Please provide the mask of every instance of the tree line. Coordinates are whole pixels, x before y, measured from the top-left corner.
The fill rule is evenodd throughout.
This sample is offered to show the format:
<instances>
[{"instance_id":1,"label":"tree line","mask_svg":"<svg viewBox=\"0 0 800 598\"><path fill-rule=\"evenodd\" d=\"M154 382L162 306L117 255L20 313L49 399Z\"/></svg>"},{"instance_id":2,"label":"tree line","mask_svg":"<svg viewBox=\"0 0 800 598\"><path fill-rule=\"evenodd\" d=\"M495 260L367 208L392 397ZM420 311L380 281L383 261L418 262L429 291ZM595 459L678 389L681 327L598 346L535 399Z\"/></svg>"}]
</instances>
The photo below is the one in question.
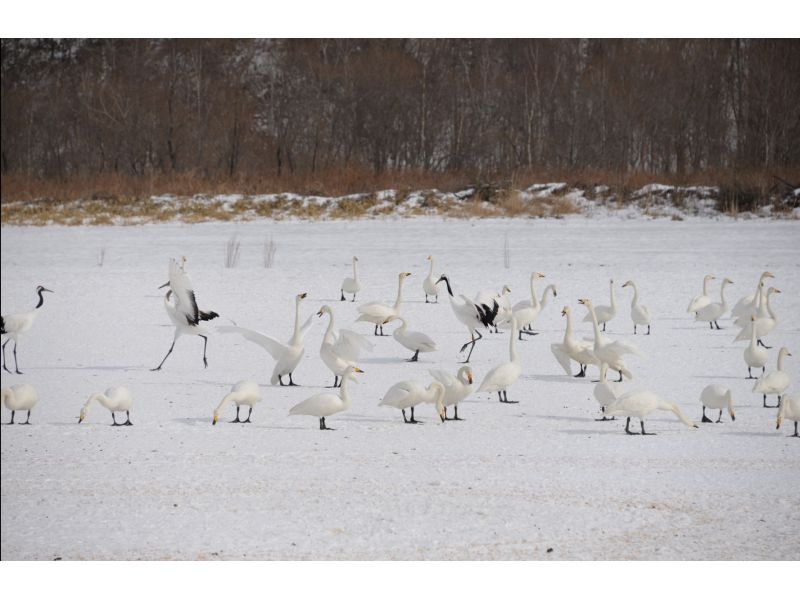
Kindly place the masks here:
<instances>
[{"instance_id":1,"label":"tree line","mask_svg":"<svg viewBox=\"0 0 800 598\"><path fill-rule=\"evenodd\" d=\"M49 178L115 173L133 177L191 172L206 178L314 175L352 167L369 173L418 172L456 172L479 178L548 169L584 169L678 175L717 170L797 169L800 158L800 40L586 40L434 39L192 40L152 39L126 40L3 40L2 45L2 172Z\"/></svg>"}]
</instances>

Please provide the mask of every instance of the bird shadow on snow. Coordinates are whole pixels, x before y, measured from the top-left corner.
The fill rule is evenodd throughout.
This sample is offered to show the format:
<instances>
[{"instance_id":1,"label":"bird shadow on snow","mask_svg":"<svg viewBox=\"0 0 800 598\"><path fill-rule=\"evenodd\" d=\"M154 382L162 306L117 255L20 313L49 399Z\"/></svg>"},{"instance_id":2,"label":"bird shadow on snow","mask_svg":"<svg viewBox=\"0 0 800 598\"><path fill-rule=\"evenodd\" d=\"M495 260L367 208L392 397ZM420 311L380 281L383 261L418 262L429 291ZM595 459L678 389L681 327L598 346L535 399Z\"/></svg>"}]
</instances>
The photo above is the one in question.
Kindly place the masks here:
<instances>
[{"instance_id":1,"label":"bird shadow on snow","mask_svg":"<svg viewBox=\"0 0 800 598\"><path fill-rule=\"evenodd\" d=\"M756 437L772 437L776 435L776 432L759 432L737 431L727 431L719 433L722 435L747 436Z\"/></svg>"},{"instance_id":2,"label":"bird shadow on snow","mask_svg":"<svg viewBox=\"0 0 800 598\"><path fill-rule=\"evenodd\" d=\"M604 430L598 429L573 429L571 430L559 430L559 432L563 434L576 435L607 435L620 434L620 430L618 429L613 430L609 429Z\"/></svg>"},{"instance_id":3,"label":"bird shadow on snow","mask_svg":"<svg viewBox=\"0 0 800 598\"><path fill-rule=\"evenodd\" d=\"M584 384L589 378L576 378L572 376L568 378L564 375L524 375L521 379L530 380L535 380L551 382L567 382L573 384Z\"/></svg>"},{"instance_id":4,"label":"bird shadow on snow","mask_svg":"<svg viewBox=\"0 0 800 598\"><path fill-rule=\"evenodd\" d=\"M540 419L553 420L562 420L579 421L583 423L587 423L587 418L585 417L572 416L552 415L535 415L533 416Z\"/></svg>"}]
</instances>

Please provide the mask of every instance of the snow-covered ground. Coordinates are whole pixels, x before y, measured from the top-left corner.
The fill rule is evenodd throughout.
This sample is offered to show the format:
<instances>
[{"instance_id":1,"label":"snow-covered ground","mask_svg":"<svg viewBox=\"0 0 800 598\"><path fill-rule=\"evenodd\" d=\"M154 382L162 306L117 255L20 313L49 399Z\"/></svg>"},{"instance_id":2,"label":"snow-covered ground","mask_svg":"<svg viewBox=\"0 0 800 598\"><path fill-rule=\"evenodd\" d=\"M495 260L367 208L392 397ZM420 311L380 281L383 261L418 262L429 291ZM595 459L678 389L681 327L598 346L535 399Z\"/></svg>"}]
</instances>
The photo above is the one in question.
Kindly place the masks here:
<instances>
[{"instance_id":1,"label":"snow-covered ground","mask_svg":"<svg viewBox=\"0 0 800 598\"><path fill-rule=\"evenodd\" d=\"M2 427L2 559L800 559L800 439L790 438L791 422L775 430L775 409L763 409L752 387L729 319L717 333L684 313L706 273L733 278L728 303L753 292L760 271L770 269L783 293L772 298L781 323L769 339L771 369L781 345L795 352L786 363L797 394L800 356L800 224L796 221L631 220L570 218L562 220L416 220L170 224L135 227L2 227L2 312L13 313L33 308L38 283L52 290L32 331L19 344L21 376L2 374L2 386L24 381L36 385L42 398L29 426ZM287 416L290 407L332 381L317 352L325 325L320 323L308 334L306 354L294 377L302 388L269 387L272 362L264 351L232 335L213 335L208 342L209 369L202 369L202 340L183 337L161 372L153 372L173 337L158 287L166 281L168 257L186 255L201 309L215 309L222 318L287 339L291 333L294 295L307 290L303 315L331 304L340 325L371 334L372 325L354 323L357 303L339 303L339 281L351 273L351 255L359 255L363 285L358 301L394 299L398 271L410 271L403 308L412 328L426 330L440 347L414 364L392 337L375 339L376 350L365 359L351 410L327 420L335 432L321 433L314 418ZM423 425L404 425L398 410L376 406L386 389L401 378L427 381L430 366L455 371L466 332L453 316L444 292L438 305L425 305L421 287L431 253L459 294L510 285L514 302L528 297L529 272L543 271L559 292L537 322L541 334L519 344L525 371L508 395L521 403L506 406L486 394L472 396L458 412L466 421L439 423L431 405L418 409ZM582 320L581 295L606 305L609 277L615 280L620 309L607 334L637 343L647 358L630 358L634 387L652 389L699 421L701 388L715 381L733 389L737 420L690 429L663 411L648 419L649 437L624 435L624 421L598 422L591 382L564 376L548 347L564 335L560 307L568 303ZM260 381L265 397L249 425L211 424L212 412L231 384L244 377ZM75 422L89 393L122 383L134 390L133 427L112 429L108 412L97 404L81 426ZM491 366L507 359L509 334L485 335L472 356L477 385ZM632 278L655 316L652 336L632 336L628 290L618 286ZM239 267L224 268L226 243L235 232L242 242ZM264 241L271 237L278 245L273 269L263 268ZM511 248L511 269L502 267L505 235Z\"/></svg>"}]
</instances>

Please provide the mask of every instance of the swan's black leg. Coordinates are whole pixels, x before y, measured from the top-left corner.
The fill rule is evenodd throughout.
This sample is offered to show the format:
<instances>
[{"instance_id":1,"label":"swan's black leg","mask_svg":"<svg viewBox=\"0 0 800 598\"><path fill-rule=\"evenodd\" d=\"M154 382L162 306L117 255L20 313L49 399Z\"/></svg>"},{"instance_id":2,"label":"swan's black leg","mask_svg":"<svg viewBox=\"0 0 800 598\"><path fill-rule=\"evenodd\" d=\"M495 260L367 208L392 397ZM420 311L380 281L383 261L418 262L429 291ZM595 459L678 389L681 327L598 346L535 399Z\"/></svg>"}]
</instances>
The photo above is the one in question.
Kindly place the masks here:
<instances>
[{"instance_id":1,"label":"swan's black leg","mask_svg":"<svg viewBox=\"0 0 800 598\"><path fill-rule=\"evenodd\" d=\"M355 302L356 297L356 293L354 293L353 298L351 301L351 302Z\"/></svg>"},{"instance_id":2,"label":"swan's black leg","mask_svg":"<svg viewBox=\"0 0 800 598\"><path fill-rule=\"evenodd\" d=\"M631 432L629 429L630 419L630 417L629 416L626 420L626 424L625 429L626 434L631 435L638 435L638 433Z\"/></svg>"},{"instance_id":3,"label":"swan's black leg","mask_svg":"<svg viewBox=\"0 0 800 598\"><path fill-rule=\"evenodd\" d=\"M10 341L12 339L8 338L6 342L2 344L2 359L3 363L2 365L3 369L9 373L13 373L8 369L7 365L7 362L5 354L5 350L6 346Z\"/></svg>"},{"instance_id":4,"label":"swan's black leg","mask_svg":"<svg viewBox=\"0 0 800 598\"><path fill-rule=\"evenodd\" d=\"M334 385L331 387L329 388L336 388L338 387L338 383L339 379L338 375L335 375Z\"/></svg>"},{"instance_id":5,"label":"swan's black leg","mask_svg":"<svg viewBox=\"0 0 800 598\"><path fill-rule=\"evenodd\" d=\"M422 423L415 419L414 410L415 409L412 405L411 410L411 418L410 418L408 423L414 423L412 424L420 423Z\"/></svg>"},{"instance_id":6,"label":"swan's black leg","mask_svg":"<svg viewBox=\"0 0 800 598\"><path fill-rule=\"evenodd\" d=\"M794 435L793 433L792 437L800 437L798 434L798 423L799 422L795 421L794 426Z\"/></svg>"},{"instance_id":7,"label":"swan's black leg","mask_svg":"<svg viewBox=\"0 0 800 598\"><path fill-rule=\"evenodd\" d=\"M281 386L285 386L282 379L282 375L280 375L278 376L279 380L279 385Z\"/></svg>"},{"instance_id":8,"label":"swan's black leg","mask_svg":"<svg viewBox=\"0 0 800 598\"><path fill-rule=\"evenodd\" d=\"M748 377L745 379L755 379L755 377L753 377L751 372L751 368L752 367L748 366Z\"/></svg>"},{"instance_id":9,"label":"swan's black leg","mask_svg":"<svg viewBox=\"0 0 800 598\"><path fill-rule=\"evenodd\" d=\"M163 364L169 356L173 350L176 341L174 339L173 342L167 353L160 364L155 368L151 369L151 371L156 371L160 370L163 365Z\"/></svg>"},{"instance_id":10,"label":"swan's black leg","mask_svg":"<svg viewBox=\"0 0 800 598\"><path fill-rule=\"evenodd\" d=\"M239 418L239 414L240 406L237 405L236 408L236 418L229 423L242 423Z\"/></svg>"},{"instance_id":11,"label":"swan's black leg","mask_svg":"<svg viewBox=\"0 0 800 598\"><path fill-rule=\"evenodd\" d=\"M647 335L650 335L650 324L648 324L648 330Z\"/></svg>"},{"instance_id":12,"label":"swan's black leg","mask_svg":"<svg viewBox=\"0 0 800 598\"><path fill-rule=\"evenodd\" d=\"M428 296L427 292L425 295L425 303L429 303Z\"/></svg>"},{"instance_id":13,"label":"swan's black leg","mask_svg":"<svg viewBox=\"0 0 800 598\"><path fill-rule=\"evenodd\" d=\"M252 413L252 406L249 407L248 415L247 419L241 422L242 423L251 423L250 417Z\"/></svg>"},{"instance_id":14,"label":"swan's black leg","mask_svg":"<svg viewBox=\"0 0 800 598\"><path fill-rule=\"evenodd\" d=\"M404 419L404 423L409 423L409 422L406 416L405 411L404 409L401 409L402 414Z\"/></svg>"},{"instance_id":15,"label":"swan's black leg","mask_svg":"<svg viewBox=\"0 0 800 598\"><path fill-rule=\"evenodd\" d=\"M21 425L29 425L30 423L30 415L31 411L29 409L27 412L27 418L25 422Z\"/></svg>"},{"instance_id":16,"label":"swan's black leg","mask_svg":"<svg viewBox=\"0 0 800 598\"><path fill-rule=\"evenodd\" d=\"M417 362L418 360L418 358L419 350L417 350L412 357L407 361L412 362Z\"/></svg>"},{"instance_id":17,"label":"swan's black leg","mask_svg":"<svg viewBox=\"0 0 800 598\"><path fill-rule=\"evenodd\" d=\"M131 421L130 420L129 410L126 410L127 421L122 425L128 426L132 426L133 425Z\"/></svg>"},{"instance_id":18,"label":"swan's black leg","mask_svg":"<svg viewBox=\"0 0 800 598\"><path fill-rule=\"evenodd\" d=\"M606 330L606 324L607 323L603 322L603 332L607 331Z\"/></svg>"},{"instance_id":19,"label":"swan's black leg","mask_svg":"<svg viewBox=\"0 0 800 598\"><path fill-rule=\"evenodd\" d=\"M122 424L117 423L115 419L115 414L112 410L112 422L113 420L112 426L121 426Z\"/></svg>"},{"instance_id":20,"label":"swan's black leg","mask_svg":"<svg viewBox=\"0 0 800 598\"><path fill-rule=\"evenodd\" d=\"M509 401L507 397L507 390L502 390L503 398L501 398L501 402L508 404L515 404L520 402L518 401Z\"/></svg>"},{"instance_id":21,"label":"swan's black leg","mask_svg":"<svg viewBox=\"0 0 800 598\"><path fill-rule=\"evenodd\" d=\"M718 419L715 423L721 423L722 413L722 409L720 409Z\"/></svg>"},{"instance_id":22,"label":"swan's black leg","mask_svg":"<svg viewBox=\"0 0 800 598\"><path fill-rule=\"evenodd\" d=\"M344 301L346 300L344 294L343 289L341 289L341 296L340 301Z\"/></svg>"},{"instance_id":23,"label":"swan's black leg","mask_svg":"<svg viewBox=\"0 0 800 598\"><path fill-rule=\"evenodd\" d=\"M711 423L711 420L707 417L705 413L706 408L707 407L703 406L702 417L701 422L704 423Z\"/></svg>"},{"instance_id":24,"label":"swan's black leg","mask_svg":"<svg viewBox=\"0 0 800 598\"><path fill-rule=\"evenodd\" d=\"M463 421L463 418L459 418L458 416L457 409L457 405L458 404L454 405L454 410L455 414L453 418L452 419L456 421Z\"/></svg>"},{"instance_id":25,"label":"swan's black leg","mask_svg":"<svg viewBox=\"0 0 800 598\"><path fill-rule=\"evenodd\" d=\"M22 374L22 372L18 369L17 354L17 350L18 342L15 338L15 342L13 351L15 362L15 370L17 374Z\"/></svg>"},{"instance_id":26,"label":"swan's black leg","mask_svg":"<svg viewBox=\"0 0 800 598\"><path fill-rule=\"evenodd\" d=\"M322 416L319 420L319 428L320 430L324 430L326 429L324 419Z\"/></svg>"},{"instance_id":27,"label":"swan's black leg","mask_svg":"<svg viewBox=\"0 0 800 598\"><path fill-rule=\"evenodd\" d=\"M376 336L378 336L378 326L377 324L375 325L374 334Z\"/></svg>"},{"instance_id":28,"label":"swan's black leg","mask_svg":"<svg viewBox=\"0 0 800 598\"><path fill-rule=\"evenodd\" d=\"M709 322L709 326L712 331L713 329L713 324L710 320Z\"/></svg>"},{"instance_id":29,"label":"swan's black leg","mask_svg":"<svg viewBox=\"0 0 800 598\"><path fill-rule=\"evenodd\" d=\"M623 380L623 375L621 369L619 372L619 377L618 382L622 382Z\"/></svg>"},{"instance_id":30,"label":"swan's black leg","mask_svg":"<svg viewBox=\"0 0 800 598\"><path fill-rule=\"evenodd\" d=\"M645 430L643 420L640 420L641 430L642 430L641 434L644 435L656 435L656 433L649 433L645 432Z\"/></svg>"},{"instance_id":31,"label":"swan's black leg","mask_svg":"<svg viewBox=\"0 0 800 598\"><path fill-rule=\"evenodd\" d=\"M204 335L200 335L204 340L204 347L203 358L204 368L207 368L208 363L207 360L206 354L207 344L208 338Z\"/></svg>"},{"instance_id":32,"label":"swan's black leg","mask_svg":"<svg viewBox=\"0 0 800 598\"><path fill-rule=\"evenodd\" d=\"M13 409L11 412L11 417L10 421L3 425L10 425L14 424L14 418L15 412Z\"/></svg>"},{"instance_id":33,"label":"swan's black leg","mask_svg":"<svg viewBox=\"0 0 800 598\"><path fill-rule=\"evenodd\" d=\"M719 326L717 321L715 319L714 323L716 327L717 330L721 330L721 328Z\"/></svg>"},{"instance_id":34,"label":"swan's black leg","mask_svg":"<svg viewBox=\"0 0 800 598\"><path fill-rule=\"evenodd\" d=\"M289 376L289 382L288 386L299 386L298 384L294 383L292 377L292 373L290 372L288 376Z\"/></svg>"},{"instance_id":35,"label":"swan's black leg","mask_svg":"<svg viewBox=\"0 0 800 598\"><path fill-rule=\"evenodd\" d=\"M634 324L634 335L638 334L637 333L637 326L638 325Z\"/></svg>"},{"instance_id":36,"label":"swan's black leg","mask_svg":"<svg viewBox=\"0 0 800 598\"><path fill-rule=\"evenodd\" d=\"M575 377L580 378L585 377L586 373L586 369L587 365L585 364L579 364L580 369L579 373L574 376Z\"/></svg>"}]
</instances>

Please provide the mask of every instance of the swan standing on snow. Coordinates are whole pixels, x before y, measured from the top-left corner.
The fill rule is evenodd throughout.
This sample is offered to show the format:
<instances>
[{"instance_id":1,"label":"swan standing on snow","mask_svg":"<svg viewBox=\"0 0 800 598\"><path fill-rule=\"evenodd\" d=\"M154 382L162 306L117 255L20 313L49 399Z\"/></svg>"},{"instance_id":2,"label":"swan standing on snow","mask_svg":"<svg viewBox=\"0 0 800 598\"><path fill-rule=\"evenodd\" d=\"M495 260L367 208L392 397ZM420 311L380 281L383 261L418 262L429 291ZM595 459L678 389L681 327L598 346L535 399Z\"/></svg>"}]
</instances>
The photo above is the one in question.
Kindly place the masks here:
<instances>
[{"instance_id":1,"label":"swan standing on snow","mask_svg":"<svg viewBox=\"0 0 800 598\"><path fill-rule=\"evenodd\" d=\"M15 361L15 370L17 374L23 374L18 370L17 353L18 337L31 328L44 302L42 292L55 292L40 285L35 289L39 299L37 304L33 310L22 314L8 314L0 317L0 335L9 337L2 345L2 367L9 373L13 373L8 369L5 354L6 345L13 339L14 343L13 353Z\"/></svg>"},{"instance_id":2,"label":"swan standing on snow","mask_svg":"<svg viewBox=\"0 0 800 598\"><path fill-rule=\"evenodd\" d=\"M522 372L522 365L516 349L518 326L516 318L512 316L512 334L510 338L509 349L510 361L497 366L491 369L484 378L477 392L497 392L500 402L508 404L513 403L517 403L520 401L509 401L507 397L507 388L517 381Z\"/></svg>"},{"instance_id":3,"label":"swan standing on snow","mask_svg":"<svg viewBox=\"0 0 800 598\"><path fill-rule=\"evenodd\" d=\"M444 409L445 420L463 421L458 416L457 409L457 405L471 394L473 389L473 376L471 367L465 365L460 368L455 376L443 370L428 370L433 378L444 385L445 389L445 393L442 402ZM448 418L446 410L448 406L453 406L455 414L453 418Z\"/></svg>"},{"instance_id":4,"label":"swan standing on snow","mask_svg":"<svg viewBox=\"0 0 800 598\"><path fill-rule=\"evenodd\" d=\"M426 259L430 261L430 268L428 276L423 281L423 288L425 295L425 303L433 303L428 301L428 296L431 295L435 297L435 303L438 303L438 296L437 279L434 274L434 261L433 257L429 255Z\"/></svg>"},{"instance_id":5,"label":"swan standing on snow","mask_svg":"<svg viewBox=\"0 0 800 598\"><path fill-rule=\"evenodd\" d=\"M78 423L81 423L86 417L93 401L97 401L104 407L110 411L112 415L113 426L129 426L133 425L130 419L129 411L132 404L133 397L130 391L125 387L112 387L105 390L104 393L96 393L90 396L84 405L81 409ZM127 421L121 424L116 422L115 412L126 412Z\"/></svg>"},{"instance_id":6,"label":"swan standing on snow","mask_svg":"<svg viewBox=\"0 0 800 598\"><path fill-rule=\"evenodd\" d=\"M169 265L169 281L158 288L170 287L164 298L164 307L175 328L172 344L159 365L150 371L159 371L172 352L178 338L183 335L193 335L200 336L204 341L203 364L207 369L207 359L206 355L208 336L209 332L199 324L203 321L208 321L220 316L215 311L201 311L198 307L194 290L190 279L185 270L185 258L183 258L182 263L178 264L177 260L171 259Z\"/></svg>"},{"instance_id":7,"label":"swan standing on snow","mask_svg":"<svg viewBox=\"0 0 800 598\"><path fill-rule=\"evenodd\" d=\"M711 298L708 293L707 285L710 280L715 280L714 276L709 274L704 277L703 282L703 293L693 298L687 309L687 313L691 313L696 312L712 302Z\"/></svg>"},{"instance_id":8,"label":"swan standing on snow","mask_svg":"<svg viewBox=\"0 0 800 598\"><path fill-rule=\"evenodd\" d=\"M441 421L445 421L444 407L442 402L445 391L444 385L438 381L434 381L425 388L419 382L406 380L397 383L390 388L379 403L379 406L390 406L400 409L403 415L404 423L411 424L421 423L415 419L414 408L421 403L434 403ZM409 407L411 411L411 418L407 420L405 412Z\"/></svg>"},{"instance_id":9,"label":"swan standing on snow","mask_svg":"<svg viewBox=\"0 0 800 598\"><path fill-rule=\"evenodd\" d=\"M745 326L750 320L750 316L756 314L765 288L764 286L766 279L775 277L771 272L766 271L761 274L756 288L756 292L748 296L742 297L736 304L731 311L731 315L735 318L735 324L740 327Z\"/></svg>"},{"instance_id":10,"label":"swan standing on snow","mask_svg":"<svg viewBox=\"0 0 800 598\"><path fill-rule=\"evenodd\" d=\"M320 430L334 430L327 427L325 418L350 408L351 402L347 386L349 381L357 382L353 373L363 373L363 370L351 364L342 375L339 394L328 392L318 393L290 408L289 415L306 415L318 417Z\"/></svg>"},{"instance_id":11,"label":"swan standing on snow","mask_svg":"<svg viewBox=\"0 0 800 598\"><path fill-rule=\"evenodd\" d=\"M228 423L251 423L250 418L254 405L262 399L261 391L259 386L255 381L243 380L236 383L225 396L213 413L212 425L216 424L220 416L229 402L233 401L236 406L236 418ZM246 420L239 420L239 412L242 405L249 406L248 416Z\"/></svg>"},{"instance_id":12,"label":"swan standing on snow","mask_svg":"<svg viewBox=\"0 0 800 598\"><path fill-rule=\"evenodd\" d=\"M414 351L413 355L408 361L414 362L418 361L418 356L420 352L426 353L436 351L436 344L430 337L420 331L407 331L407 321L403 316L398 316L394 319L401 321L401 326L393 331L393 337L398 343L407 349Z\"/></svg>"},{"instance_id":13,"label":"swan standing on snow","mask_svg":"<svg viewBox=\"0 0 800 598\"><path fill-rule=\"evenodd\" d=\"M800 421L800 397L786 395L783 399L778 412L776 422L776 429L779 429L784 418L794 421L794 434L790 435L793 437L799 437L798 432L798 421Z\"/></svg>"},{"instance_id":14,"label":"swan standing on snow","mask_svg":"<svg viewBox=\"0 0 800 598\"><path fill-rule=\"evenodd\" d=\"M361 335L353 331L341 328L337 334L334 330L334 315L332 309L325 304L316 315L321 318L323 314L329 314L329 323L323 338L320 350L320 355L324 364L328 367L335 376L333 388L338 387L340 383L339 378L343 376L348 367L356 365L362 350L371 352L374 346Z\"/></svg>"},{"instance_id":15,"label":"swan standing on snow","mask_svg":"<svg viewBox=\"0 0 800 598\"><path fill-rule=\"evenodd\" d=\"M15 411L19 410L23 410L27 411L27 417L26 422L18 422L21 424L26 425L30 424L30 412L37 403L39 399L36 389L31 384L20 384L2 389L2 401L4 406L11 411L11 418L7 425L14 424L14 419Z\"/></svg>"},{"instance_id":16,"label":"swan standing on snow","mask_svg":"<svg viewBox=\"0 0 800 598\"><path fill-rule=\"evenodd\" d=\"M532 325L539 316L548 302L549 294L552 294L553 298L557 298L557 290L554 284L547 285L542 294L541 301L535 295L534 283L536 279L545 277L543 274L537 272L531 275L530 288L531 286L531 300L520 301L512 307L512 313L517 319L519 327L519 340L523 340L522 334L534 335L539 334L532 330ZM502 327L506 328L510 327L510 318L506 318L503 322Z\"/></svg>"},{"instance_id":17,"label":"swan standing on snow","mask_svg":"<svg viewBox=\"0 0 800 598\"><path fill-rule=\"evenodd\" d=\"M571 361L574 360L579 364L580 371L574 377L585 377L586 369L588 365L600 366L600 362L593 352L593 342L585 340L581 340L573 338L572 333L572 321L571 310L568 306L564 306L561 313L562 317L566 317L566 328L563 343L551 343L551 350L557 360L564 370L566 374L571 375Z\"/></svg>"},{"instance_id":18,"label":"swan standing on snow","mask_svg":"<svg viewBox=\"0 0 800 598\"><path fill-rule=\"evenodd\" d=\"M402 288L405 278L411 275L409 272L401 272L398 278L398 288L396 300L393 307L376 301L359 306L358 309L361 315L357 318L356 322L365 321L375 324L374 336L388 336L383 333L382 326L390 321L399 315L402 298ZM380 326L380 335L378 332Z\"/></svg>"},{"instance_id":19,"label":"swan standing on snow","mask_svg":"<svg viewBox=\"0 0 800 598\"><path fill-rule=\"evenodd\" d=\"M742 329L734 340L734 342L749 340L752 332L751 328L755 327L757 340L757 344L768 349L772 347L765 345L761 339L771 333L777 325L778 321L778 317L772 309L770 303L771 294L782 293L778 288L770 287L767 292L764 299L764 304L767 315L766 317L759 317L749 323Z\"/></svg>"},{"instance_id":20,"label":"swan standing on snow","mask_svg":"<svg viewBox=\"0 0 800 598\"><path fill-rule=\"evenodd\" d=\"M358 259L355 255L353 258L353 278L345 278L342 283L341 288L341 301L345 301L345 292L354 294L351 302L355 302L356 294L360 291L361 287L358 275Z\"/></svg>"},{"instance_id":21,"label":"swan standing on snow","mask_svg":"<svg viewBox=\"0 0 800 598\"><path fill-rule=\"evenodd\" d=\"M475 303L462 294L456 299L451 288L449 280L443 273L437 282L445 281L448 292L451 308L457 319L468 328L472 339L461 347L460 352L464 351L467 346L471 347L464 363L469 363L470 358L476 342L483 338L477 327L488 328L494 321L500 307L495 299L488 305Z\"/></svg>"},{"instance_id":22,"label":"swan standing on snow","mask_svg":"<svg viewBox=\"0 0 800 598\"><path fill-rule=\"evenodd\" d=\"M728 306L725 297L725 289L728 284L733 284L733 281L726 277L723 279L720 290L720 302L710 303L695 312L695 321L701 321L708 322L711 329L713 330L715 325L717 330L720 330L717 320L725 315L728 309Z\"/></svg>"},{"instance_id":23,"label":"swan standing on snow","mask_svg":"<svg viewBox=\"0 0 800 598\"><path fill-rule=\"evenodd\" d=\"M598 381L593 388L593 396L601 406L602 418L596 418L595 421L611 421L615 419L614 417L608 418L606 415L606 411L623 393L622 383L618 382L608 381L606 379L608 365L604 363L600 367L600 376Z\"/></svg>"},{"instance_id":24,"label":"swan standing on snow","mask_svg":"<svg viewBox=\"0 0 800 598\"><path fill-rule=\"evenodd\" d=\"M732 402L732 393L729 389L717 384L710 384L704 388L701 393L700 400L703 406L702 413L702 423L712 423L712 420L707 417L705 413L706 408L713 409L719 409L719 416L715 423L721 423L723 409L727 408L732 421L735 421L735 414Z\"/></svg>"},{"instance_id":25,"label":"swan standing on snow","mask_svg":"<svg viewBox=\"0 0 800 598\"><path fill-rule=\"evenodd\" d=\"M638 289L635 283L631 279L622 285L622 289L629 286L633 288L634 293L631 305L631 318L634 324L634 334L637 334L637 325L647 325L648 329L646 334L650 336L650 329L652 316L649 308L638 303Z\"/></svg>"},{"instance_id":26,"label":"swan standing on snow","mask_svg":"<svg viewBox=\"0 0 800 598\"><path fill-rule=\"evenodd\" d=\"M768 351L758 344L756 334L756 326L750 326L751 336L749 345L744 351L744 360L748 367L748 377L745 379L756 379L751 372L751 367L762 367L762 375L765 370L765 365L768 359ZM751 322L755 322L755 316L751 316Z\"/></svg>"},{"instance_id":27,"label":"swan standing on snow","mask_svg":"<svg viewBox=\"0 0 800 598\"><path fill-rule=\"evenodd\" d=\"M644 418L656 410L672 411L688 427L698 428L697 424L683 414L677 404L662 399L653 392L645 390L633 390L623 394L610 406L606 410L606 414L614 416L626 417L625 433L631 435L638 434L629 430L631 416L640 419L641 435L654 435L655 433L646 433L644 426Z\"/></svg>"},{"instance_id":28,"label":"swan standing on snow","mask_svg":"<svg viewBox=\"0 0 800 598\"><path fill-rule=\"evenodd\" d=\"M609 280L610 290L610 306L596 306L594 309L594 316L599 324L603 325L602 331L606 332L606 324L612 320L616 316L617 308L615 298L613 279ZM590 313L584 317L583 322L591 322L593 317Z\"/></svg>"},{"instance_id":29,"label":"swan standing on snow","mask_svg":"<svg viewBox=\"0 0 800 598\"><path fill-rule=\"evenodd\" d=\"M237 326L221 326L217 329L223 333L238 333L247 340L265 349L276 362L271 377L271 384L285 385L282 378L288 374L289 380L288 386L298 386L293 381L292 374L302 358L304 351L303 339L305 334L311 327L313 323L313 315L308 318L304 324L300 326L300 304L308 293L301 293L295 297L295 316L294 333L290 340L284 344L269 336L260 332Z\"/></svg>"},{"instance_id":30,"label":"swan standing on snow","mask_svg":"<svg viewBox=\"0 0 800 598\"><path fill-rule=\"evenodd\" d=\"M793 356L786 347L782 347L779 352L777 360L777 370L763 375L756 383L753 388L752 392L758 394L763 394L763 399L762 406L766 408L766 396L773 394L778 396L778 403L774 407L780 407L782 395L789 386L791 381L788 375L783 370L783 363L786 356Z\"/></svg>"},{"instance_id":31,"label":"swan standing on snow","mask_svg":"<svg viewBox=\"0 0 800 598\"><path fill-rule=\"evenodd\" d=\"M643 356L640 350L632 344L621 340L611 342L600 331L594 308L592 302L588 299L579 299L579 303L587 307L593 325L594 335L593 355L602 363L607 363L610 368L619 372L620 377L618 381L622 381L623 374L630 379L632 375L621 357L626 354L631 354L639 356Z\"/></svg>"}]
</instances>

